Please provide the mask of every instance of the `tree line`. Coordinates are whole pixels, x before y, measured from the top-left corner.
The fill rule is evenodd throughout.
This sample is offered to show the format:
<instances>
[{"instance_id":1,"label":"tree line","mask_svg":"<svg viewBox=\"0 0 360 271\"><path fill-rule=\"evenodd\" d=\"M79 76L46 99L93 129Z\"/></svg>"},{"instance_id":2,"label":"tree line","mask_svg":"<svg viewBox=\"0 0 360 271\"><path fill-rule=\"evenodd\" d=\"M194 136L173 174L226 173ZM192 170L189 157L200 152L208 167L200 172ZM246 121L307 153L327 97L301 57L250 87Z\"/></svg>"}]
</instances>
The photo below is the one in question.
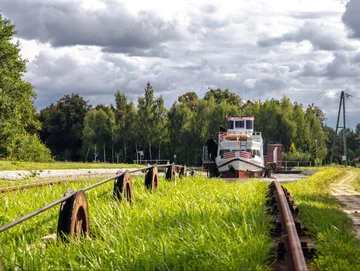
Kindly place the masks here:
<instances>
[{"instance_id":1,"label":"tree line","mask_svg":"<svg viewBox=\"0 0 360 271\"><path fill-rule=\"evenodd\" d=\"M226 115L251 115L255 117L255 130L262 132L265 148L268 143L278 143L283 144L285 160L313 160L318 157L318 163L325 163L329 161L331 147L335 132L332 128L324 125L325 116L321 109L313 104L306 107L285 97L280 100L271 99L263 101L259 100L243 101L241 97L227 89L210 89L203 98L199 98L195 92L188 92L178 97L169 110L164 107L164 100L161 96L156 99L152 85L148 82L144 90L144 95L139 97L136 106L133 101L128 101L126 94L119 91L114 94L114 105L98 105L93 108L78 94L66 95L57 102L41 110L38 118L42 125L40 137L51 150L57 160L82 161L123 162L131 163L139 157L139 150L143 153L142 160L165 160L174 161L176 156L176 162L191 165L201 165L202 149L208 138L217 139L219 125L226 127ZM347 132L348 144L348 156L350 160L360 155L360 123L354 132L349 128ZM339 162L342 154L341 139L336 147L335 159Z\"/></svg>"},{"instance_id":2,"label":"tree line","mask_svg":"<svg viewBox=\"0 0 360 271\"><path fill-rule=\"evenodd\" d=\"M265 143L280 143L284 145L285 159L292 160L304 160L317 158L324 163L328 161L335 132L331 127L324 125L325 116L321 109L313 104L306 107L285 97L280 100L271 99L264 101L259 100L245 101L238 95L226 89L211 89L200 99L195 92L188 92L178 97L169 110L165 108L163 97L155 97L153 88L149 82L145 87L143 95L139 97L136 104L128 100L125 93L117 91L114 96L114 104L92 106L78 94L67 95L37 113L33 103L37 96L32 85L22 79L26 71L26 61L20 57L20 44L12 41L16 30L9 20L3 19L0 12L0 158L13 160L36 161L82 161L131 162L137 159L140 152L144 154L142 159L157 160L175 160L176 154L176 162L189 165L201 165L202 147L210 137L216 139L219 125L226 126L226 115L255 115L255 130L262 132ZM355 130L347 129L348 155L349 160L360 156L360 123ZM341 140L337 140L338 144L335 149L335 159L340 161L342 150L340 144ZM342 131L336 136L340 138Z\"/></svg>"}]
</instances>

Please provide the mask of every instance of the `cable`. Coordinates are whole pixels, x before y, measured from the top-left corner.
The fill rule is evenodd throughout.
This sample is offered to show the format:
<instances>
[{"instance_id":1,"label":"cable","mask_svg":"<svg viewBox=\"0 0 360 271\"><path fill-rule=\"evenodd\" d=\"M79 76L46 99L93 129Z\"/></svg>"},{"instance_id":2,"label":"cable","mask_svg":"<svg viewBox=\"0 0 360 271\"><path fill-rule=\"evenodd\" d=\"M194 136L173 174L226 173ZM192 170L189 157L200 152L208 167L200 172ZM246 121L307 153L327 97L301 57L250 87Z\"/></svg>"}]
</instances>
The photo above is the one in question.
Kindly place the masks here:
<instances>
[{"instance_id":1,"label":"cable","mask_svg":"<svg viewBox=\"0 0 360 271\"><path fill-rule=\"evenodd\" d=\"M360 109L360 106L356 104L352 101L350 99L346 99L349 101L354 105ZM355 96L355 98L356 98L356 97Z\"/></svg>"},{"instance_id":2,"label":"cable","mask_svg":"<svg viewBox=\"0 0 360 271\"><path fill-rule=\"evenodd\" d=\"M360 99L360 98L347 93L343 93L348 97L352 97L358 99Z\"/></svg>"}]
</instances>

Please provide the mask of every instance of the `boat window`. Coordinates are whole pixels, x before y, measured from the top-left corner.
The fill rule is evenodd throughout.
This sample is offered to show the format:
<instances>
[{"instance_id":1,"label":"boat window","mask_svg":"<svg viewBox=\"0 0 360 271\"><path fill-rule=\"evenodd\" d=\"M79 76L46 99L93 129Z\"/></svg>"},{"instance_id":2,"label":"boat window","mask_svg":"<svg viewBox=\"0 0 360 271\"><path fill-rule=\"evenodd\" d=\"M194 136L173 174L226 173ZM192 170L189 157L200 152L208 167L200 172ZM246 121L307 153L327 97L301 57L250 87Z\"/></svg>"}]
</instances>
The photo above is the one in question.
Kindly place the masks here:
<instances>
[{"instance_id":1,"label":"boat window","mask_svg":"<svg viewBox=\"0 0 360 271\"><path fill-rule=\"evenodd\" d=\"M238 121L235 121L235 128L244 128L244 121L242 120Z\"/></svg>"},{"instance_id":2,"label":"boat window","mask_svg":"<svg viewBox=\"0 0 360 271\"><path fill-rule=\"evenodd\" d=\"M228 123L228 129L234 129L234 122L231 120L229 120Z\"/></svg>"},{"instance_id":3,"label":"boat window","mask_svg":"<svg viewBox=\"0 0 360 271\"><path fill-rule=\"evenodd\" d=\"M253 129L253 121L251 120L246 120L246 129Z\"/></svg>"}]
</instances>

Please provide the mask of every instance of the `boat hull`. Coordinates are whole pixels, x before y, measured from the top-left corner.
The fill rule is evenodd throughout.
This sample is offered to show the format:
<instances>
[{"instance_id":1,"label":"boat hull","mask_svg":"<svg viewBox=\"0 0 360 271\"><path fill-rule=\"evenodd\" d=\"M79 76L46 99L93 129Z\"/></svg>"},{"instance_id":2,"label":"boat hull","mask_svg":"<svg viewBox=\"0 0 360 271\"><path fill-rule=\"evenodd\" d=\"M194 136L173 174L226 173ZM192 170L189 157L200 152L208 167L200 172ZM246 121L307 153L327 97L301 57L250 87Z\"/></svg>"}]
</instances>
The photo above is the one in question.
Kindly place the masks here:
<instances>
[{"instance_id":1,"label":"boat hull","mask_svg":"<svg viewBox=\"0 0 360 271\"><path fill-rule=\"evenodd\" d=\"M232 158L224 159L220 157L216 157L216 163L218 172L222 177L227 178L239 178L256 177L260 177L263 172L263 166L261 162L256 160L251 159L247 159L236 157Z\"/></svg>"}]
</instances>

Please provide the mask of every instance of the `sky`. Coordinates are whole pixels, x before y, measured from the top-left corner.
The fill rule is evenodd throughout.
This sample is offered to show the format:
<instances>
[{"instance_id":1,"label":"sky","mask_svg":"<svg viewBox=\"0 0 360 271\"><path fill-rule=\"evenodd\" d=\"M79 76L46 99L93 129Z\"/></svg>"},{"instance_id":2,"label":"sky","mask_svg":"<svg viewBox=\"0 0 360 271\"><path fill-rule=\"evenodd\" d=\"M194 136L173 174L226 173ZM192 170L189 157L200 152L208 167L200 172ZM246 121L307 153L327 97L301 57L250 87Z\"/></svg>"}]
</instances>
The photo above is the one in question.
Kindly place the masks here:
<instances>
[{"instance_id":1,"label":"sky","mask_svg":"<svg viewBox=\"0 0 360 271\"><path fill-rule=\"evenodd\" d=\"M78 93L93 105L114 103L114 93L119 90L136 103L138 97L144 94L145 83L150 82L156 95L164 98L166 107L170 108L180 95L190 91L196 92L201 99L210 88L228 89L237 94L244 100L280 99L285 95L293 102L303 103L304 108L313 103L321 108L327 116L326 124L335 128L341 91L351 95L346 100L347 126L353 128L360 122L360 15L360 0L240 0L236 1L188 0L167 1L113 0L0 0L1 13L16 26L17 34L14 39L21 42L21 56L29 61L24 79L32 84L37 94L35 105L38 111L54 103L66 94Z\"/></svg>"}]
</instances>

